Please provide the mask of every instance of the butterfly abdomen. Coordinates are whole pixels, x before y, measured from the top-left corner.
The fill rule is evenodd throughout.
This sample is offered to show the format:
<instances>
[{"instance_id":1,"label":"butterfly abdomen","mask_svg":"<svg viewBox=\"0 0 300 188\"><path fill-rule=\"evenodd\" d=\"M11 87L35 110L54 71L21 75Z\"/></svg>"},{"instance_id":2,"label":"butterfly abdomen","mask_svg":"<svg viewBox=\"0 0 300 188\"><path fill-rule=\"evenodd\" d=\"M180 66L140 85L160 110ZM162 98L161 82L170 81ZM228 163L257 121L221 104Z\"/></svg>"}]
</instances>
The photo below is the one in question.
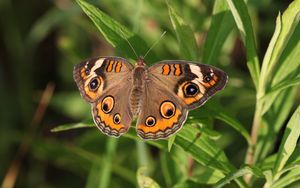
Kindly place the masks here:
<instances>
[{"instance_id":1,"label":"butterfly abdomen","mask_svg":"<svg viewBox=\"0 0 300 188\"><path fill-rule=\"evenodd\" d=\"M133 115L138 115L139 112L141 107L141 103L143 92L143 87L141 86L136 86L138 87L133 87L130 97L130 103L131 111Z\"/></svg>"},{"instance_id":2,"label":"butterfly abdomen","mask_svg":"<svg viewBox=\"0 0 300 188\"><path fill-rule=\"evenodd\" d=\"M136 67L133 71L133 87L131 91L130 98L130 103L131 111L133 115L138 115L139 112L141 108L141 103L144 91L144 81L145 73L145 69L142 65L142 67Z\"/></svg>"}]
</instances>

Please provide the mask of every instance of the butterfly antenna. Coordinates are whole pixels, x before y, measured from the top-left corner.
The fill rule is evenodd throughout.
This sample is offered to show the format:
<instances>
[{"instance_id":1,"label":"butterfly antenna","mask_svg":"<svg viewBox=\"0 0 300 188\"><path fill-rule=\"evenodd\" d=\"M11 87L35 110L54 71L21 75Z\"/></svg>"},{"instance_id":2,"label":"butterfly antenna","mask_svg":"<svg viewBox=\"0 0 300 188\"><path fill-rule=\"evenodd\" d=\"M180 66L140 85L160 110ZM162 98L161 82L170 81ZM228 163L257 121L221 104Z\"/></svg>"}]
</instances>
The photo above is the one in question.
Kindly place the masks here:
<instances>
[{"instance_id":1,"label":"butterfly antenna","mask_svg":"<svg viewBox=\"0 0 300 188\"><path fill-rule=\"evenodd\" d=\"M166 33L166 31L164 31L161 35L159 39L157 41L156 40L154 44L153 42L153 44L145 54L143 57L144 59L148 54L151 50L152 50L154 46L156 46Z\"/></svg>"},{"instance_id":2,"label":"butterfly antenna","mask_svg":"<svg viewBox=\"0 0 300 188\"><path fill-rule=\"evenodd\" d=\"M137 59L138 57L138 56L135 50L129 41L125 36L124 38L127 42L131 48L134 53L136 57Z\"/></svg>"},{"instance_id":3,"label":"butterfly antenna","mask_svg":"<svg viewBox=\"0 0 300 188\"><path fill-rule=\"evenodd\" d=\"M125 38L124 32L120 29L119 28L120 33L124 36L121 37L127 41L125 42L127 42L134 53L136 57L137 59L138 57L138 56L135 50L132 45L127 38L126 36Z\"/></svg>"}]
</instances>

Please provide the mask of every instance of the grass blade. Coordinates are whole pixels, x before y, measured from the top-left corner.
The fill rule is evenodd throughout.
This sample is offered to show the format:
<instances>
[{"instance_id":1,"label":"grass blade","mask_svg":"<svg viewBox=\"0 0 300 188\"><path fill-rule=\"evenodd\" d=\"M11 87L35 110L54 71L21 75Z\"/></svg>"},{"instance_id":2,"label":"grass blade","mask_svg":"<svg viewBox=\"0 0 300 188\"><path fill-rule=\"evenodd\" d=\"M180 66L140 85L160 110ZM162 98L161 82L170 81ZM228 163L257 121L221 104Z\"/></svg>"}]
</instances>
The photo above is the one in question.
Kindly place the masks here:
<instances>
[{"instance_id":1,"label":"grass blade","mask_svg":"<svg viewBox=\"0 0 300 188\"><path fill-rule=\"evenodd\" d=\"M246 3L242 0L236 1L231 0L227 0L227 2L229 6L241 35L246 47L247 55L247 65L251 76L255 86L257 87L258 86L259 76L260 70L258 57L256 51L255 39L252 26L252 23L248 12Z\"/></svg>"},{"instance_id":2,"label":"grass blade","mask_svg":"<svg viewBox=\"0 0 300 188\"><path fill-rule=\"evenodd\" d=\"M255 157L254 155L255 160L259 161L263 159L268 155L270 151L274 149L274 141L278 135L279 132L284 123L287 119L290 112L294 104L294 100L296 92L296 88L288 88L290 89L284 91L280 93L272 106L269 111L265 114L264 119L264 126L261 126L260 131L259 137L258 141L256 145L256 150Z\"/></svg>"},{"instance_id":3,"label":"grass blade","mask_svg":"<svg viewBox=\"0 0 300 188\"><path fill-rule=\"evenodd\" d=\"M248 132L241 123L240 123L234 118L230 116L224 112L218 111L215 117L215 118L220 120L228 124L229 125L243 136L246 140L249 145L251 145L251 140L250 136Z\"/></svg>"},{"instance_id":4,"label":"grass blade","mask_svg":"<svg viewBox=\"0 0 300 188\"><path fill-rule=\"evenodd\" d=\"M279 93L284 90L290 87L297 86L295 85L300 85L300 75L297 76L297 77L290 79L288 79L288 78L281 82L273 86L270 90L264 97L265 98L270 98L272 94L276 93L275 92Z\"/></svg>"},{"instance_id":5,"label":"grass blade","mask_svg":"<svg viewBox=\"0 0 300 188\"><path fill-rule=\"evenodd\" d=\"M110 183L112 167L113 161L117 147L118 141L116 138L108 138L108 140L106 146L106 153L104 157L105 164L103 162L101 174L99 181L98 187L101 188L105 188L110 187Z\"/></svg>"},{"instance_id":6,"label":"grass blade","mask_svg":"<svg viewBox=\"0 0 300 188\"><path fill-rule=\"evenodd\" d=\"M284 176L282 177L272 185L272 188L281 188L286 187L294 182L295 182L300 180L300 167L297 168L291 171Z\"/></svg>"},{"instance_id":7,"label":"grass blade","mask_svg":"<svg viewBox=\"0 0 300 188\"><path fill-rule=\"evenodd\" d=\"M190 60L198 60L198 47L195 40L194 34L192 30L189 25L187 25L184 21L175 11L171 6L172 5L168 4L169 14L173 27L176 33L177 39L178 40L181 53L185 59Z\"/></svg>"},{"instance_id":8,"label":"grass blade","mask_svg":"<svg viewBox=\"0 0 300 188\"><path fill-rule=\"evenodd\" d=\"M279 149L277 158L274 167L274 180L278 179L281 175L277 173L284 168L284 166L296 147L297 141L300 135L300 127L299 129L300 123L300 104L297 109L294 113L289 122L288 123L287 127L285 130L283 138Z\"/></svg>"},{"instance_id":9,"label":"grass blade","mask_svg":"<svg viewBox=\"0 0 300 188\"><path fill-rule=\"evenodd\" d=\"M119 51L122 52L124 56L129 57L133 59L137 59L137 58L127 41L127 40L131 43L138 55L144 55L147 51L149 49L147 45L144 40L143 40L137 35L128 30L125 26L122 25L118 22L107 15L97 8L83 0L76 0L82 9L89 17L93 22L104 37L109 43ZM157 61L158 60L152 50L146 58L146 61L150 63Z\"/></svg>"},{"instance_id":10,"label":"grass blade","mask_svg":"<svg viewBox=\"0 0 300 188\"><path fill-rule=\"evenodd\" d=\"M217 58L219 55L222 47L233 28L234 26L234 21L232 15L226 2L226 0L219 0L214 2L213 15L211 23L204 46L203 57L203 62L209 64L216 64L218 59Z\"/></svg>"},{"instance_id":11,"label":"grass blade","mask_svg":"<svg viewBox=\"0 0 300 188\"><path fill-rule=\"evenodd\" d=\"M229 174L218 182L216 185L214 185L215 188L219 188L223 187L227 184L231 182L233 180L243 176L247 174L251 174L256 176L257 177L264 177L263 173L261 172L259 168L247 166L244 167L234 172Z\"/></svg>"},{"instance_id":12,"label":"grass blade","mask_svg":"<svg viewBox=\"0 0 300 188\"><path fill-rule=\"evenodd\" d=\"M76 123L74 124L67 124L58 126L52 129L51 128L51 132L58 132L65 131L73 129L84 128L95 127L95 124L93 123Z\"/></svg>"}]
</instances>

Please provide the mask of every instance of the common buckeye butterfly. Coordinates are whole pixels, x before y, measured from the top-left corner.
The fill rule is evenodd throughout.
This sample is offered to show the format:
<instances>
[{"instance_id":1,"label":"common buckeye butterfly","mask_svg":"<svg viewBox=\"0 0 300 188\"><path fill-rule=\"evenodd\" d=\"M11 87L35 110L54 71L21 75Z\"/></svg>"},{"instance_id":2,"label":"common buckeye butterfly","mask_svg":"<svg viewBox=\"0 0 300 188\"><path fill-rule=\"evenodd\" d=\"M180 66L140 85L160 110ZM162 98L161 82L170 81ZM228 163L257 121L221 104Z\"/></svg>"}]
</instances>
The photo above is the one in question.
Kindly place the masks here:
<instances>
[{"instance_id":1,"label":"common buckeye butterfly","mask_svg":"<svg viewBox=\"0 0 300 188\"><path fill-rule=\"evenodd\" d=\"M225 72L212 66L189 61L169 60L159 62L148 68L143 59L139 58L134 66L125 59L118 57L97 57L85 61L75 66L73 73L74 79L80 91L83 98L92 105L92 112L94 121L98 128L106 135L117 137L128 131L134 116L138 117L136 126L137 134L143 139L163 139L168 137L180 130L186 119L189 111L202 105L217 92L225 87L228 78Z\"/></svg>"}]
</instances>

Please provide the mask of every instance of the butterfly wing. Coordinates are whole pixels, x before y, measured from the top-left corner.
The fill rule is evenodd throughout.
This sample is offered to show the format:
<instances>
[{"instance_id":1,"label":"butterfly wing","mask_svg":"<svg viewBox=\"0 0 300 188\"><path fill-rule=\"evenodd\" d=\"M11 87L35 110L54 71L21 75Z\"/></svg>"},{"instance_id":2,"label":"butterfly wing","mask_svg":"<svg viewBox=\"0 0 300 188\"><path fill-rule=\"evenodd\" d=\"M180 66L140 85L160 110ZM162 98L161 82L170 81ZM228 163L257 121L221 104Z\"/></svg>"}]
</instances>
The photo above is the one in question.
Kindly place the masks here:
<instances>
[{"instance_id":1,"label":"butterfly wing","mask_svg":"<svg viewBox=\"0 0 300 188\"><path fill-rule=\"evenodd\" d=\"M129 105L129 97L132 86L132 76L131 71L133 70L133 66L123 58L115 57L101 57L87 60L75 66L73 74L74 75L74 79L78 87L83 98L92 104L92 112L94 121L99 129L105 134L117 137L126 132L129 128L132 120L132 116Z\"/></svg>"},{"instance_id":2,"label":"butterfly wing","mask_svg":"<svg viewBox=\"0 0 300 188\"><path fill-rule=\"evenodd\" d=\"M187 106L178 98L177 98L175 93L171 92L157 80L153 79L149 74L149 80L151 81L146 81L144 85L145 91L143 97L140 113L138 117L136 128L138 136L145 140L150 139L161 139L166 138L175 133L180 129L182 125L185 121L188 114Z\"/></svg>"},{"instance_id":3,"label":"butterfly wing","mask_svg":"<svg viewBox=\"0 0 300 188\"><path fill-rule=\"evenodd\" d=\"M153 75L160 83L166 87L178 97L182 101L188 106L188 109L194 109L202 105L211 97L224 88L226 84L228 79L227 74L223 71L215 67L209 65L188 61L162 61L149 68L149 73Z\"/></svg>"},{"instance_id":4,"label":"butterfly wing","mask_svg":"<svg viewBox=\"0 0 300 188\"><path fill-rule=\"evenodd\" d=\"M91 103L95 102L105 91L115 87L119 85L124 79L128 79L132 75L129 73L133 70L133 66L125 59L118 57L98 57L96 58L89 59L75 66L73 72L73 77L78 87L83 98L87 101Z\"/></svg>"},{"instance_id":5,"label":"butterfly wing","mask_svg":"<svg viewBox=\"0 0 300 188\"><path fill-rule=\"evenodd\" d=\"M117 86L106 91L96 102L92 104L92 112L94 121L99 129L105 134L109 136L119 137L122 134L128 131L132 121L132 114L130 110L129 101L129 97L131 89L131 85L124 80L124 82L118 86Z\"/></svg>"},{"instance_id":6,"label":"butterfly wing","mask_svg":"<svg viewBox=\"0 0 300 188\"><path fill-rule=\"evenodd\" d=\"M198 64L194 62L180 61L163 61L156 64L148 69L148 81L145 82L145 92L141 112L137 122L137 132L140 137L144 139L161 139L166 138L178 131L182 126L185 121L188 114L188 110L194 109L202 105L212 96L217 92L225 87L227 80L227 74L221 70L214 67L202 64Z\"/></svg>"}]
</instances>

